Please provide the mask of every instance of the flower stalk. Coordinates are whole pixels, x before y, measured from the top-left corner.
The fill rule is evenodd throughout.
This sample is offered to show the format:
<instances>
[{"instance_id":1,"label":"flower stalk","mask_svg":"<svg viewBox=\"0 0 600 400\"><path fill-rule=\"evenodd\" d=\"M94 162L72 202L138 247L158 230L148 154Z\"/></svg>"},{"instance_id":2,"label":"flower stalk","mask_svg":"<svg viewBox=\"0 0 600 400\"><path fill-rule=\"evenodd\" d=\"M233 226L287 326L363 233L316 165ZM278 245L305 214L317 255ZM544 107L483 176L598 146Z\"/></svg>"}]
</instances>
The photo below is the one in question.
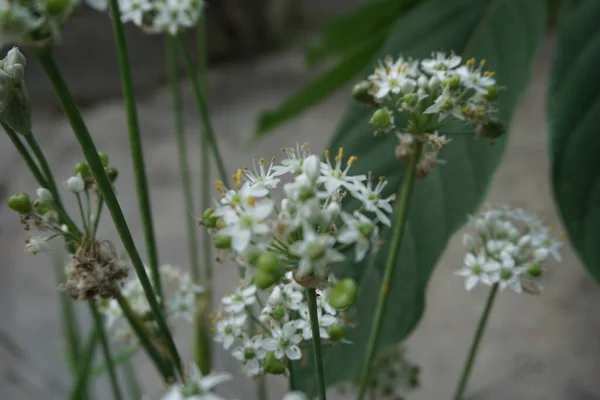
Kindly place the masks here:
<instances>
[{"instance_id":1,"label":"flower stalk","mask_svg":"<svg viewBox=\"0 0 600 400\"><path fill-rule=\"evenodd\" d=\"M326 393L325 380L323 368L322 350L321 346L319 321L317 303L317 295L315 289L307 289L307 297L310 316L310 321L313 340L313 349L317 374L317 381L319 400L326 400Z\"/></svg>"},{"instance_id":2,"label":"flower stalk","mask_svg":"<svg viewBox=\"0 0 600 400\"><path fill-rule=\"evenodd\" d=\"M136 101L133 85L131 70L123 26L120 13L118 0L110 0L110 10L112 18L113 29L118 51L119 68L128 124L129 140L137 193L149 265L153 281L158 298L162 300L162 289L160 279L158 256L158 249L156 243L147 178L145 167Z\"/></svg>"},{"instance_id":3,"label":"flower stalk","mask_svg":"<svg viewBox=\"0 0 600 400\"><path fill-rule=\"evenodd\" d=\"M478 323L474 337L470 347L468 355L462 370L461 376L453 398L455 400L459 400L463 399L464 393L467 387L470 375L476 356L480 342L486 327L490 312L492 307L499 287L499 283L495 283L492 287L488 296L485 307Z\"/></svg>"},{"instance_id":4,"label":"flower stalk","mask_svg":"<svg viewBox=\"0 0 600 400\"><path fill-rule=\"evenodd\" d=\"M423 144L419 141L415 141L414 150L410 162L406 171L404 180L400 189L399 200L395 207L397 211L396 217L394 223L394 229L390 245L382 282L380 294L375 312L372 326L362 367L360 378L360 386L358 399L362 400L366 393L370 377L371 365L373 361L386 308L388 295L400 250L405 229L416 170L421 154Z\"/></svg>"},{"instance_id":5,"label":"flower stalk","mask_svg":"<svg viewBox=\"0 0 600 400\"><path fill-rule=\"evenodd\" d=\"M38 54L38 58L48 77L71 124L74 134L79 142L102 197L112 217L115 226L125 249L135 269L148 301L151 311L155 318L162 336L181 376L184 376L180 357L158 301L156 297L140 256L132 237L128 226L109 179L87 127L50 50L47 49Z\"/></svg>"}]
</instances>

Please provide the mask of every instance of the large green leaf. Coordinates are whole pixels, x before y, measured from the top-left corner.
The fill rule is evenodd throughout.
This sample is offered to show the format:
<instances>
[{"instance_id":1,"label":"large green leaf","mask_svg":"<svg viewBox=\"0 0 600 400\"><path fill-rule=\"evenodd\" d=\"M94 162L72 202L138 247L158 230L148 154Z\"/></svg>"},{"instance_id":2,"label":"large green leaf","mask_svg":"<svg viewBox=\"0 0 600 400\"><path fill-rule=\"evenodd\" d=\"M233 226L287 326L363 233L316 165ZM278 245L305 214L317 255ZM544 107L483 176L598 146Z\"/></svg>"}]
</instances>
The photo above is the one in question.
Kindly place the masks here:
<instances>
[{"instance_id":1,"label":"large green leaf","mask_svg":"<svg viewBox=\"0 0 600 400\"><path fill-rule=\"evenodd\" d=\"M561 18L559 30L559 50L554 65L549 96L550 135L552 163L552 179L555 198L571 241L591 274L600 282L600 125L598 119L600 112L600 80L597 69L600 64L600 0L579 0L571 3Z\"/></svg>"},{"instance_id":2,"label":"large green leaf","mask_svg":"<svg viewBox=\"0 0 600 400\"><path fill-rule=\"evenodd\" d=\"M448 162L423 180L416 182L405 236L392 285L379 343L379 350L403 340L416 326L424 310L425 291L431 274L450 237L466 220L467 214L475 210L483 199L494 172L501 160L505 145L505 137L492 145L484 140L474 141L472 135L456 134L441 156ZM544 0L433 0L424 3L397 22L379 56L402 54L420 58L428 56L434 49L454 50L462 56L487 59L486 68L496 72L499 83L506 88L498 101L499 118L508 124L522 92L527 85L534 56L544 32L546 9ZM359 265L349 264L339 274L355 276L361 283L361 292L354 319L359 325L348 333L353 345L335 345L326 351L324 363L327 383L333 385L356 378L362 362L380 285L387 249L384 245L376 257L373 270L365 274L368 262ZM345 154L358 156L355 173L373 171L375 176L386 175L390 181L389 192L397 191L405 168L393 157L397 139L393 134L374 138L368 121L372 111L353 103L347 111L332 139L331 148L345 146ZM296 376L296 386L313 394L315 390L314 372L311 360ZM389 242L389 231L384 238Z\"/></svg>"}]
</instances>

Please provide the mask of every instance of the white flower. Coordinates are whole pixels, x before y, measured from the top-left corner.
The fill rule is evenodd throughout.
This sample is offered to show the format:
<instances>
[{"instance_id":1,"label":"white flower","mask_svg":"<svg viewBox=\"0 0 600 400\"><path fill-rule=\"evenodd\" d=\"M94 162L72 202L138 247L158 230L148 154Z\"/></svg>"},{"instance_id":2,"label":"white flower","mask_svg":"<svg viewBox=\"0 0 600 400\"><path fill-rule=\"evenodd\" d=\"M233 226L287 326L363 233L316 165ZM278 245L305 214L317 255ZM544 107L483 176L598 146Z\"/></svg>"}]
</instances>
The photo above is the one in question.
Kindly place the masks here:
<instances>
[{"instance_id":1,"label":"white flower","mask_svg":"<svg viewBox=\"0 0 600 400\"><path fill-rule=\"evenodd\" d=\"M504 257L499 265L499 268L493 273L492 278L494 283L498 282L501 289L510 288L518 293L522 293L522 285L520 275L524 272L524 268L518 267L515 264L515 260L511 257Z\"/></svg>"},{"instance_id":2,"label":"white flower","mask_svg":"<svg viewBox=\"0 0 600 400\"><path fill-rule=\"evenodd\" d=\"M254 164L254 173L247 170L244 172L247 180L252 191L252 195L256 197L263 197L268 195L270 191L276 188L280 181L280 179L276 178L276 174L273 165L273 159L265 171L265 159L261 158L258 163L259 167L257 171L256 164Z\"/></svg>"},{"instance_id":3,"label":"white flower","mask_svg":"<svg viewBox=\"0 0 600 400\"><path fill-rule=\"evenodd\" d=\"M452 116L460 120L464 120L465 118L461 111L461 107L460 102L452 96L447 86L443 91L435 100L433 104L424 111L424 114L439 114L439 121L441 121L449 116Z\"/></svg>"},{"instance_id":4,"label":"white flower","mask_svg":"<svg viewBox=\"0 0 600 400\"><path fill-rule=\"evenodd\" d=\"M222 398L210 392L216 387L216 386L224 382L229 381L233 378L231 374L224 372L214 373L204 376L203 376L195 363L190 364L190 375L183 386L180 384L174 384L161 400L222 400Z\"/></svg>"},{"instance_id":5,"label":"white flower","mask_svg":"<svg viewBox=\"0 0 600 400\"><path fill-rule=\"evenodd\" d=\"M256 299L256 290L257 290L255 285L251 285L246 287L240 287L236 292L229 296L222 297L222 302L225 311L236 314L242 312L246 307L251 305L255 303Z\"/></svg>"},{"instance_id":6,"label":"white flower","mask_svg":"<svg viewBox=\"0 0 600 400\"><path fill-rule=\"evenodd\" d=\"M435 58L429 59L425 59L421 61L421 66L424 71L434 76L441 81L445 79L448 75L448 71L455 69L461 62L461 57L451 54L447 58L445 53L441 52L435 52Z\"/></svg>"},{"instance_id":7,"label":"white flower","mask_svg":"<svg viewBox=\"0 0 600 400\"><path fill-rule=\"evenodd\" d=\"M308 306L304 304L300 307L299 312L301 319L295 321L296 323L296 328L302 331L303 339L305 340L309 340L313 338L310 320L310 315ZM330 338L325 328L333 325L338 321L333 315L327 314L323 314L321 309L318 309L317 316L318 314L319 329L319 333L321 338L326 339Z\"/></svg>"},{"instance_id":8,"label":"white flower","mask_svg":"<svg viewBox=\"0 0 600 400\"><path fill-rule=\"evenodd\" d=\"M302 166L304 159L310 155L308 150L308 146L306 143L301 145L297 145L295 149L291 147L283 149L287 156L287 159L282 160L280 166L274 166L275 176L282 175L288 173L294 174L298 174L302 173Z\"/></svg>"},{"instance_id":9,"label":"white flower","mask_svg":"<svg viewBox=\"0 0 600 400\"><path fill-rule=\"evenodd\" d=\"M52 195L50 191L48 189L44 188L38 188L36 191L37 197L37 201L41 204L52 204L54 200Z\"/></svg>"},{"instance_id":10,"label":"white flower","mask_svg":"<svg viewBox=\"0 0 600 400\"><path fill-rule=\"evenodd\" d=\"M282 400L309 400L308 396L305 393L298 391L287 392L283 397Z\"/></svg>"},{"instance_id":11,"label":"white flower","mask_svg":"<svg viewBox=\"0 0 600 400\"><path fill-rule=\"evenodd\" d=\"M263 348L263 339L261 335L258 335L251 338L245 338L242 347L238 347L232 351L233 357L244 363L242 368L249 377L254 377L261 373L261 368L260 361L264 359L266 355L266 351Z\"/></svg>"},{"instance_id":12,"label":"white flower","mask_svg":"<svg viewBox=\"0 0 600 400\"><path fill-rule=\"evenodd\" d=\"M181 293L172 297L172 298L167 299L167 306L170 313L174 315L183 317L187 322L192 322L194 316L196 311L196 294L192 292L186 293Z\"/></svg>"},{"instance_id":13,"label":"white flower","mask_svg":"<svg viewBox=\"0 0 600 400\"><path fill-rule=\"evenodd\" d=\"M391 214L393 210L390 204L395 198L395 193L385 198L381 198L381 193L388 183L388 181L382 178L380 178L379 182L373 190L371 178L367 181L366 185L357 185L357 192L354 193L355 197L363 203L366 211L375 213L377 219L387 226L391 226L391 222L387 214Z\"/></svg>"},{"instance_id":14,"label":"white flower","mask_svg":"<svg viewBox=\"0 0 600 400\"><path fill-rule=\"evenodd\" d=\"M285 357L291 360L297 360L301 358L302 354L298 345L302 340L302 336L298 334L295 321L290 321L281 328L276 327L272 330L273 338L268 338L264 340L262 345L264 349L270 352L273 352L276 358L281 359Z\"/></svg>"},{"instance_id":15,"label":"white flower","mask_svg":"<svg viewBox=\"0 0 600 400\"><path fill-rule=\"evenodd\" d=\"M380 99L386 97L389 93L398 94L402 92L408 93L413 91L417 84L416 80L411 78L417 76L416 64L405 61L401 56L395 61L390 57L386 57L383 64L380 64L375 70L374 74L370 75L368 79L372 82L376 89L373 97Z\"/></svg>"},{"instance_id":16,"label":"white flower","mask_svg":"<svg viewBox=\"0 0 600 400\"><path fill-rule=\"evenodd\" d=\"M85 183L80 174L76 174L78 175L71 177L63 184L65 188L74 193L77 194L81 192L85 189Z\"/></svg>"},{"instance_id":17,"label":"white flower","mask_svg":"<svg viewBox=\"0 0 600 400\"><path fill-rule=\"evenodd\" d=\"M379 241L378 229L375 223L370 219L356 210L353 215L342 213L341 217L344 224L340 230L337 239L340 243L347 244L355 243L355 262L359 262L363 260L369 249Z\"/></svg>"},{"instance_id":18,"label":"white flower","mask_svg":"<svg viewBox=\"0 0 600 400\"><path fill-rule=\"evenodd\" d=\"M315 181L320 176L321 170L321 161L316 155L312 155L307 157L304 161L302 165L302 171L311 181Z\"/></svg>"},{"instance_id":19,"label":"white flower","mask_svg":"<svg viewBox=\"0 0 600 400\"><path fill-rule=\"evenodd\" d=\"M232 247L238 254L243 254L252 240L257 236L262 236L270 234L270 229L264 220L273 212L273 202L269 199L256 200L251 197L247 199L249 205L243 208L238 209L238 213L229 212L227 213L220 213L218 209L216 214L221 214L227 226L220 231L221 235L231 236L232 240Z\"/></svg>"},{"instance_id":20,"label":"white flower","mask_svg":"<svg viewBox=\"0 0 600 400\"><path fill-rule=\"evenodd\" d=\"M229 316L222 319L217 322L215 327L216 331L214 338L215 341L223 344L224 349L229 349L234 342L236 338L240 337L242 333L242 328L246 320L246 314L242 314L234 316Z\"/></svg>"},{"instance_id":21,"label":"white flower","mask_svg":"<svg viewBox=\"0 0 600 400\"><path fill-rule=\"evenodd\" d=\"M155 5L157 13L154 21L154 27L164 32L167 32L172 35L177 35L181 29L192 27L196 23L200 13L190 7L191 3L189 0L166 0ZM202 1L195 2L200 3L200 7L202 7Z\"/></svg>"},{"instance_id":22,"label":"white flower","mask_svg":"<svg viewBox=\"0 0 600 400\"><path fill-rule=\"evenodd\" d=\"M454 273L457 275L466 277L465 284L465 289L469 291L474 288L477 283L480 282L489 285L493 284L491 274L495 274L499 267L497 263L492 261L487 260L484 252L479 252L478 254L468 253L465 256L463 267Z\"/></svg>"},{"instance_id":23,"label":"white flower","mask_svg":"<svg viewBox=\"0 0 600 400\"><path fill-rule=\"evenodd\" d=\"M464 86L472 89L479 93L483 94L487 94L489 87L495 85L496 81L488 74L484 73L482 74L480 69L473 69L466 66L460 66L456 71L457 75L461 77Z\"/></svg>"},{"instance_id":24,"label":"white flower","mask_svg":"<svg viewBox=\"0 0 600 400\"><path fill-rule=\"evenodd\" d=\"M48 243L49 237L41 236L33 236L26 239L25 250L32 255L35 255L41 252L47 252L51 249Z\"/></svg>"},{"instance_id":25,"label":"white flower","mask_svg":"<svg viewBox=\"0 0 600 400\"><path fill-rule=\"evenodd\" d=\"M142 25L143 21L144 14L153 9L152 3L148 0L120 0L121 19L123 23L132 22L140 27Z\"/></svg>"},{"instance_id":26,"label":"white flower","mask_svg":"<svg viewBox=\"0 0 600 400\"><path fill-rule=\"evenodd\" d=\"M366 180L366 176L364 175L349 176L348 173L351 166L358 159L354 156L352 156L347 160L345 169L341 169L343 154L343 148L340 148L336 157L335 158L335 165L332 165L330 160L329 151L326 151L326 162L321 164L321 172L322 176L316 181L320 184L324 184L327 195L331 195L342 186L349 190L354 190L355 184Z\"/></svg>"},{"instance_id":27,"label":"white flower","mask_svg":"<svg viewBox=\"0 0 600 400\"><path fill-rule=\"evenodd\" d=\"M344 256L333 249L335 238L327 234L317 234L311 226L306 221L303 225L303 236L302 240L293 243L290 247L292 254L297 255L300 259L297 273L301 278L312 273L318 276L323 276L326 266L329 264L340 262L344 260Z\"/></svg>"}]
</instances>

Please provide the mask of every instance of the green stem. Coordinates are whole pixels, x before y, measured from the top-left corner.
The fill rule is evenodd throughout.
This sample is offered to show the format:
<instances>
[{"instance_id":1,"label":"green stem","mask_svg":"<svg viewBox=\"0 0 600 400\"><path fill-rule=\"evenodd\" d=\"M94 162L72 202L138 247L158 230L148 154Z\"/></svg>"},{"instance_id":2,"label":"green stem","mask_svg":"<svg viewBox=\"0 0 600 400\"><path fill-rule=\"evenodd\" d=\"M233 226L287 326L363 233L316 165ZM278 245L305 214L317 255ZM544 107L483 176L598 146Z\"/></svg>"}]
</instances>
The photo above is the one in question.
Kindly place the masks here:
<instances>
[{"instance_id":1,"label":"green stem","mask_svg":"<svg viewBox=\"0 0 600 400\"><path fill-rule=\"evenodd\" d=\"M120 390L113 360L111 355L110 348L106 335L102 318L95 304L90 299L89 303L90 309L95 322L95 327L102 347L112 389L113 393L114 399L120 400L123 398Z\"/></svg>"},{"instance_id":2,"label":"green stem","mask_svg":"<svg viewBox=\"0 0 600 400\"><path fill-rule=\"evenodd\" d=\"M21 141L18 134L12 130L9 126L3 123L0 123L15 147L22 157L38 183L42 187L47 188L48 184L45 177L43 175L38 166L29 153L29 152L25 146Z\"/></svg>"},{"instance_id":3,"label":"green stem","mask_svg":"<svg viewBox=\"0 0 600 400\"><path fill-rule=\"evenodd\" d=\"M104 202L101 196L97 196L97 205L96 212L94 217L95 217L92 228L92 234L91 232L92 240L96 236L98 229L100 221L100 217L103 209Z\"/></svg>"},{"instance_id":4,"label":"green stem","mask_svg":"<svg viewBox=\"0 0 600 400\"><path fill-rule=\"evenodd\" d=\"M159 330L165 341L177 369L181 376L184 376L181 360L160 305L157 299L134 241L122 211L95 145L70 92L62 76L51 51L45 51L38 54L38 58L50 81L71 124L73 130L88 163L102 197L112 217L115 226L127 253L136 272L148 301L151 311L157 323Z\"/></svg>"},{"instance_id":5,"label":"green stem","mask_svg":"<svg viewBox=\"0 0 600 400\"><path fill-rule=\"evenodd\" d=\"M118 58L122 89L127 117L131 157L132 159L138 200L149 266L157 295L159 299L163 299L160 278L158 255L158 250L155 237L147 178L145 168L142 143L140 133L136 102L126 41L120 13L118 0L110 0L110 11L114 34L117 46Z\"/></svg>"},{"instance_id":6,"label":"green stem","mask_svg":"<svg viewBox=\"0 0 600 400\"><path fill-rule=\"evenodd\" d=\"M322 354L320 335L320 330L318 318L317 293L315 289L307 289L307 296L313 342L313 348L317 375L316 377L318 389L319 400L326 400L326 395L325 378L324 376Z\"/></svg>"},{"instance_id":7,"label":"green stem","mask_svg":"<svg viewBox=\"0 0 600 400\"><path fill-rule=\"evenodd\" d=\"M86 215L84 211L82 203L80 194L76 193L75 195L77 200L78 207L86 236L89 236L89 231L88 224L86 221Z\"/></svg>"},{"instance_id":8,"label":"green stem","mask_svg":"<svg viewBox=\"0 0 600 400\"><path fill-rule=\"evenodd\" d=\"M123 369L127 378L128 385L130 398L134 400L141 400L143 397L140 385L134 368L130 359L124 362Z\"/></svg>"},{"instance_id":9,"label":"green stem","mask_svg":"<svg viewBox=\"0 0 600 400\"><path fill-rule=\"evenodd\" d=\"M85 349L77 365L77 374L73 388L69 398L72 400L80 400L86 397L86 393L90 379L91 367L96 347L97 342L99 338L98 329L93 329L86 344Z\"/></svg>"},{"instance_id":10,"label":"green stem","mask_svg":"<svg viewBox=\"0 0 600 400\"><path fill-rule=\"evenodd\" d=\"M58 293L60 304L63 329L67 346L67 353L69 362L69 366L73 374L75 374L77 370L77 365L80 355L80 342L77 319L77 316L74 309L74 303L68 294L62 292ZM55 279L56 277L57 286L65 281L64 263L57 259L54 263Z\"/></svg>"},{"instance_id":11,"label":"green stem","mask_svg":"<svg viewBox=\"0 0 600 400\"><path fill-rule=\"evenodd\" d=\"M210 120L208 105L202 86L197 76L194 72L194 67L191 55L187 46L185 39L181 34L178 38L180 50L183 56L184 63L187 74L192 83L202 124L203 132L206 141L211 148L217 165L217 168L221 179L228 187L228 176L215 137Z\"/></svg>"},{"instance_id":12,"label":"green stem","mask_svg":"<svg viewBox=\"0 0 600 400\"><path fill-rule=\"evenodd\" d=\"M375 312L367 345L366 354L363 362L360 381L360 386L358 399L361 400L364 398L370 377L371 367L377 346L380 331L384 317L387 299L394 272L401 246L406 223L415 176L416 167L420 157L423 145L420 141L416 141L413 154L409 165L406 171L404 180L400 189L400 193L399 200L396 205L396 216L393 223L394 228L384 272L383 280L381 286L381 290Z\"/></svg>"},{"instance_id":13,"label":"green stem","mask_svg":"<svg viewBox=\"0 0 600 400\"><path fill-rule=\"evenodd\" d=\"M480 342L486 327L487 321L497 293L499 284L495 283L492 287L488 296L485 307L477 326L474 338L471 344L467 359L463 368L459 382L453 398L455 400L462 400L464 393L466 389L472 368L474 363L478 348Z\"/></svg>"}]
</instances>

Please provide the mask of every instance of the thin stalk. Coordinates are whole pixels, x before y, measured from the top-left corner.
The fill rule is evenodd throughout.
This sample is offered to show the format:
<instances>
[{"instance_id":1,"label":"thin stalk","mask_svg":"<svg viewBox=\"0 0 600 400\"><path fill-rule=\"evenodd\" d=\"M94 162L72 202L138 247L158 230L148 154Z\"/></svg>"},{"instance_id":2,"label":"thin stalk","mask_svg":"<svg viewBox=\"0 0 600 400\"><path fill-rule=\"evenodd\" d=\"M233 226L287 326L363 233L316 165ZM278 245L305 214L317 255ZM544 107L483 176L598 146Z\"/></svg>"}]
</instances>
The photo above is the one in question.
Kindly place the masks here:
<instances>
[{"instance_id":1,"label":"thin stalk","mask_svg":"<svg viewBox=\"0 0 600 400\"><path fill-rule=\"evenodd\" d=\"M212 150L217 166L220 178L227 185L228 179L228 175L226 171L220 151L217 144L210 120L208 105L202 86L197 76L194 71L194 67L191 55L187 46L185 39L182 35L179 35L177 39L179 42L181 54L183 55L184 65L188 76L192 83L203 128L203 135L206 136L206 140Z\"/></svg>"},{"instance_id":2,"label":"thin stalk","mask_svg":"<svg viewBox=\"0 0 600 400\"><path fill-rule=\"evenodd\" d=\"M58 293L60 303L62 324L67 349L68 365L74 375L77 370L77 365L80 355L80 340L77 320L77 316L74 309L74 302L69 295L63 292ZM54 264L55 278L58 285L66 280L65 279L64 264L59 260L55 260Z\"/></svg>"},{"instance_id":3,"label":"thin stalk","mask_svg":"<svg viewBox=\"0 0 600 400\"><path fill-rule=\"evenodd\" d=\"M113 394L113 398L119 400L123 398L121 394L115 367L111 354L109 345L104 328L104 324L101 316L95 304L90 299L89 303L90 309L95 322L95 327L100 341L108 371L109 378Z\"/></svg>"},{"instance_id":4,"label":"thin stalk","mask_svg":"<svg viewBox=\"0 0 600 400\"><path fill-rule=\"evenodd\" d=\"M143 396L139 382L133 366L131 360L124 361L123 369L127 379L128 385L129 390L128 390L130 398L134 400L141 400Z\"/></svg>"},{"instance_id":5,"label":"thin stalk","mask_svg":"<svg viewBox=\"0 0 600 400\"><path fill-rule=\"evenodd\" d=\"M80 400L86 397L86 393L90 379L91 367L96 347L97 342L99 338L98 331L97 329L93 329L88 339L84 348L85 350L82 354L77 366L77 374L73 388L69 398L72 400Z\"/></svg>"},{"instance_id":6,"label":"thin stalk","mask_svg":"<svg viewBox=\"0 0 600 400\"><path fill-rule=\"evenodd\" d=\"M486 327L490 312L494 302L498 289L499 284L495 283L492 287L488 296L485 307L478 323L476 330L475 335L471 344L469 352L463 368L459 382L453 398L455 400L462 400L465 391L467 386L470 375L476 356L478 348L480 342Z\"/></svg>"},{"instance_id":7,"label":"thin stalk","mask_svg":"<svg viewBox=\"0 0 600 400\"><path fill-rule=\"evenodd\" d=\"M104 202L102 197L98 195L97 200L97 205L93 223L91 235L93 239L97 233L100 221L100 216L103 208Z\"/></svg>"},{"instance_id":8,"label":"thin stalk","mask_svg":"<svg viewBox=\"0 0 600 400\"><path fill-rule=\"evenodd\" d=\"M7 125L3 123L0 123L15 147L22 157L38 183L42 187L48 188L48 184L40 169L19 137L19 135L15 132Z\"/></svg>"},{"instance_id":9,"label":"thin stalk","mask_svg":"<svg viewBox=\"0 0 600 400\"><path fill-rule=\"evenodd\" d=\"M381 285L381 289L367 345L366 355L363 361L358 399L362 400L365 396L370 376L371 367L377 346L380 331L382 324L389 291L401 246L406 223L415 176L416 167L421 155L422 147L422 143L417 140L410 163L406 171L400 190L399 200L395 206L396 216L393 223L394 228L384 272L383 280Z\"/></svg>"},{"instance_id":10,"label":"thin stalk","mask_svg":"<svg viewBox=\"0 0 600 400\"><path fill-rule=\"evenodd\" d=\"M89 236L89 231L88 224L86 221L86 215L82 204L81 197L79 193L76 193L76 196L78 207L82 221L84 229L86 236Z\"/></svg>"},{"instance_id":11,"label":"thin stalk","mask_svg":"<svg viewBox=\"0 0 600 400\"><path fill-rule=\"evenodd\" d=\"M315 289L307 289L307 296L313 342L313 349L317 376L318 396L319 400L326 400L326 394L325 379L324 375L320 334L320 330L318 318L317 295Z\"/></svg>"},{"instance_id":12,"label":"thin stalk","mask_svg":"<svg viewBox=\"0 0 600 400\"><path fill-rule=\"evenodd\" d=\"M138 200L149 266L158 298L163 299L160 278L158 254L153 223L149 192L144 160L143 150L137 113L137 108L125 35L120 13L118 0L110 0L110 10L117 50L122 89L128 124L129 140Z\"/></svg>"},{"instance_id":13,"label":"thin stalk","mask_svg":"<svg viewBox=\"0 0 600 400\"><path fill-rule=\"evenodd\" d=\"M71 124L73 130L88 163L102 197L112 217L115 226L126 251L136 272L148 301L151 311L158 325L159 330L165 341L177 369L181 376L184 376L181 360L160 305L156 297L142 261L134 242L130 231L109 179L99 156L94 142L81 115L55 60L50 51L44 51L38 54L38 58L50 81Z\"/></svg>"}]
</instances>

